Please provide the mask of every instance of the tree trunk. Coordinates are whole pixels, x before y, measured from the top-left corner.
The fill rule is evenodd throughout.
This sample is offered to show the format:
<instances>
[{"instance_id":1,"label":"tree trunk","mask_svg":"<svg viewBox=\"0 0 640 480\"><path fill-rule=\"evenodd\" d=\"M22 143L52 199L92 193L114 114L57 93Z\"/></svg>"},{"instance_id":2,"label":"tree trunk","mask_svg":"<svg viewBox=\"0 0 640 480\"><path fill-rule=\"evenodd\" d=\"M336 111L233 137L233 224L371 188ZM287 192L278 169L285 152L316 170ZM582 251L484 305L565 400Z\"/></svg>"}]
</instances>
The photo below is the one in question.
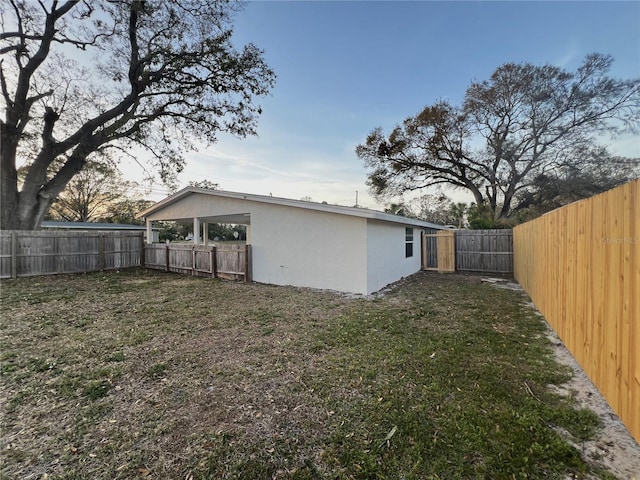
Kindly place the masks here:
<instances>
[{"instance_id":1,"label":"tree trunk","mask_svg":"<svg viewBox=\"0 0 640 480\"><path fill-rule=\"evenodd\" d=\"M7 194L9 189L3 188L2 195L2 230L35 230L39 229L53 199L48 199L41 197L28 199L24 198L20 193L12 197Z\"/></svg>"},{"instance_id":2,"label":"tree trunk","mask_svg":"<svg viewBox=\"0 0 640 480\"><path fill-rule=\"evenodd\" d=\"M15 146L8 142L3 142L0 175L0 183L1 187L0 196L0 229L5 230L31 230L35 228L32 222L27 221L21 217L20 212L23 210L20 202L21 198L17 185L17 172L15 166ZM5 140L4 134L2 139Z\"/></svg>"},{"instance_id":3,"label":"tree trunk","mask_svg":"<svg viewBox=\"0 0 640 480\"><path fill-rule=\"evenodd\" d=\"M514 193L512 188L509 188L504 195L504 202L500 211L499 218L507 218L511 212L511 204L513 199Z\"/></svg>"},{"instance_id":4,"label":"tree trunk","mask_svg":"<svg viewBox=\"0 0 640 480\"><path fill-rule=\"evenodd\" d=\"M43 152L34 160L21 191L18 191L16 170L13 166L15 162L15 154L11 160L9 151L5 158L5 149L3 149L2 168L0 175L2 190L0 194L1 205L0 230L36 230L40 228L43 220L51 205L73 176L84 166L86 158L85 148L78 147L74 153L70 156L63 167L50 179L46 178L46 169L43 164L48 166L51 162ZM37 170L41 170L41 175L33 175ZM4 168L8 163L10 168Z\"/></svg>"}]
</instances>

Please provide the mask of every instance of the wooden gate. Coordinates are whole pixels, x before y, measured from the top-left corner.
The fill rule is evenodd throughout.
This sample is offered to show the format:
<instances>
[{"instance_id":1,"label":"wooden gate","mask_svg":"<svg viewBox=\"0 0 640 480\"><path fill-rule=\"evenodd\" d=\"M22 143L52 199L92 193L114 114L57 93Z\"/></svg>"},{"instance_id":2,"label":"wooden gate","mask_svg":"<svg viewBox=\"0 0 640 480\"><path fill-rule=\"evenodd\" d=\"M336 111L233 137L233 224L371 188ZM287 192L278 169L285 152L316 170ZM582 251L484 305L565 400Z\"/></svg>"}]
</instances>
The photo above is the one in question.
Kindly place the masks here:
<instances>
[{"instance_id":1,"label":"wooden gate","mask_svg":"<svg viewBox=\"0 0 640 480\"><path fill-rule=\"evenodd\" d=\"M436 233L423 233L421 238L422 254L422 270L428 270L437 271L441 273L448 272L455 272L455 232L451 230L441 230Z\"/></svg>"}]
</instances>

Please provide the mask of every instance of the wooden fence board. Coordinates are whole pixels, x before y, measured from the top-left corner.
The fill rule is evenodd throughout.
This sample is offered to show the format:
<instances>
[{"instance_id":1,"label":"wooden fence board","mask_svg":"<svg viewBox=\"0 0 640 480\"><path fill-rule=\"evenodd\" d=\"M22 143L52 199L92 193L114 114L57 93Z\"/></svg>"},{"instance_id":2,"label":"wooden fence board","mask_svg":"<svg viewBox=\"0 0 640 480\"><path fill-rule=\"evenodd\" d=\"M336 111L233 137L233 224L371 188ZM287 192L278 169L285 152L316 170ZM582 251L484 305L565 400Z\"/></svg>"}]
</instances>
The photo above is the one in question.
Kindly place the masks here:
<instances>
[{"instance_id":1,"label":"wooden fence board","mask_svg":"<svg viewBox=\"0 0 640 480\"><path fill-rule=\"evenodd\" d=\"M179 273L184 273L199 276L211 276L229 279L250 281L250 268L247 264L250 250L250 245L239 244L235 245L225 245L221 247L186 244L173 244L145 244L145 261L144 266L148 268L157 269Z\"/></svg>"},{"instance_id":2,"label":"wooden fence board","mask_svg":"<svg viewBox=\"0 0 640 480\"><path fill-rule=\"evenodd\" d=\"M453 231L449 230L441 230L434 233L423 233L421 239L422 261L422 269L437 271L443 273L448 273L455 272L455 235Z\"/></svg>"},{"instance_id":3,"label":"wooden fence board","mask_svg":"<svg viewBox=\"0 0 640 480\"><path fill-rule=\"evenodd\" d=\"M246 256L245 245L237 244L239 245L232 245L216 248L216 269L218 276L229 279L238 280L245 277L245 266Z\"/></svg>"},{"instance_id":4,"label":"wooden fence board","mask_svg":"<svg viewBox=\"0 0 640 480\"><path fill-rule=\"evenodd\" d=\"M84 272L140 266L140 246L142 242L142 233L134 232L89 232L65 231L61 232L41 231L1 231L0 236L0 278L9 278L55 274Z\"/></svg>"},{"instance_id":5,"label":"wooden fence board","mask_svg":"<svg viewBox=\"0 0 640 480\"><path fill-rule=\"evenodd\" d=\"M561 208L514 228L514 272L516 278L580 364L636 439L640 440L640 327L640 178L625 185L591 198Z\"/></svg>"},{"instance_id":6,"label":"wooden fence board","mask_svg":"<svg viewBox=\"0 0 640 480\"><path fill-rule=\"evenodd\" d=\"M455 243L455 234L453 231L445 230L440 230L437 235L437 240L438 248L437 252L438 270L440 272L455 272L456 268Z\"/></svg>"},{"instance_id":7,"label":"wooden fence board","mask_svg":"<svg viewBox=\"0 0 640 480\"><path fill-rule=\"evenodd\" d=\"M492 229L488 230L456 230L456 271L463 271L495 273L504 273L509 274L513 273L513 243L511 230Z\"/></svg>"}]
</instances>

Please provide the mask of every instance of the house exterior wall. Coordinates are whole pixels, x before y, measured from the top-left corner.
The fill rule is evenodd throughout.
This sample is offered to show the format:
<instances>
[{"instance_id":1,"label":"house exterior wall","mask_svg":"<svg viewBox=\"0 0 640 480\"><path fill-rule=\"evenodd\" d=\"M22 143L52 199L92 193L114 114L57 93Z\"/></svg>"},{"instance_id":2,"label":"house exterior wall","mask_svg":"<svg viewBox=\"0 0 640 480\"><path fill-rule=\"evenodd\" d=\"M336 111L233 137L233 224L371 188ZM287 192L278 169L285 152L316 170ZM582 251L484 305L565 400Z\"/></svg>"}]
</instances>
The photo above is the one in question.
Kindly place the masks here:
<instances>
[{"instance_id":1,"label":"house exterior wall","mask_svg":"<svg viewBox=\"0 0 640 480\"><path fill-rule=\"evenodd\" d=\"M404 277L417 272L421 269L421 251L420 247L421 229L416 227L409 227L413 229L413 256L408 258L405 254L405 235L407 226L375 221L369 221L367 225L367 293L371 293L379 290L390 283L397 281Z\"/></svg>"},{"instance_id":2,"label":"house exterior wall","mask_svg":"<svg viewBox=\"0 0 640 480\"><path fill-rule=\"evenodd\" d=\"M252 235L253 279L259 282L283 285L292 285L367 294L366 266L366 219L345 216L281 206L258 205L251 213Z\"/></svg>"}]
</instances>

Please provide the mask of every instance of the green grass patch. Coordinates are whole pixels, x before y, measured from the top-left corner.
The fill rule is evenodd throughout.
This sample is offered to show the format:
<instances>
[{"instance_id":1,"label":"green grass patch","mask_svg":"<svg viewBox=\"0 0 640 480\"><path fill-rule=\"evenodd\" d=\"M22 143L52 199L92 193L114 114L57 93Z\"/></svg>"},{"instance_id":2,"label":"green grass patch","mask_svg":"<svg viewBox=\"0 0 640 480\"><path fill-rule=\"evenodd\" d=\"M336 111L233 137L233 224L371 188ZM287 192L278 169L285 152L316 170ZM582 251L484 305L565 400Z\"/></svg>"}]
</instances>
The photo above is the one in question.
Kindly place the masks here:
<instances>
[{"instance_id":1,"label":"green grass patch","mask_svg":"<svg viewBox=\"0 0 640 480\"><path fill-rule=\"evenodd\" d=\"M121 362L125 361L126 357L124 353L120 351L119 352L115 352L107 356L105 360L108 362Z\"/></svg>"},{"instance_id":2,"label":"green grass patch","mask_svg":"<svg viewBox=\"0 0 640 480\"><path fill-rule=\"evenodd\" d=\"M162 378L165 374L169 367L166 363L158 363L153 365L148 369L147 374L148 377L155 380Z\"/></svg>"},{"instance_id":3,"label":"green grass patch","mask_svg":"<svg viewBox=\"0 0 640 480\"><path fill-rule=\"evenodd\" d=\"M598 416L553 393L546 385L566 382L571 371L555 363L542 320L525 305L521 294L481 283L476 277L417 274L379 298L350 298L333 293L293 288L225 282L140 270L24 279L2 282L3 334L0 347L3 464L0 471L4 478L79 478L306 479L571 478L611 477L573 446L596 435L600 425Z\"/></svg>"},{"instance_id":4,"label":"green grass patch","mask_svg":"<svg viewBox=\"0 0 640 480\"><path fill-rule=\"evenodd\" d=\"M83 395L90 400L94 401L104 397L108 394L111 388L111 384L108 380L92 381L84 387L83 391Z\"/></svg>"}]
</instances>

